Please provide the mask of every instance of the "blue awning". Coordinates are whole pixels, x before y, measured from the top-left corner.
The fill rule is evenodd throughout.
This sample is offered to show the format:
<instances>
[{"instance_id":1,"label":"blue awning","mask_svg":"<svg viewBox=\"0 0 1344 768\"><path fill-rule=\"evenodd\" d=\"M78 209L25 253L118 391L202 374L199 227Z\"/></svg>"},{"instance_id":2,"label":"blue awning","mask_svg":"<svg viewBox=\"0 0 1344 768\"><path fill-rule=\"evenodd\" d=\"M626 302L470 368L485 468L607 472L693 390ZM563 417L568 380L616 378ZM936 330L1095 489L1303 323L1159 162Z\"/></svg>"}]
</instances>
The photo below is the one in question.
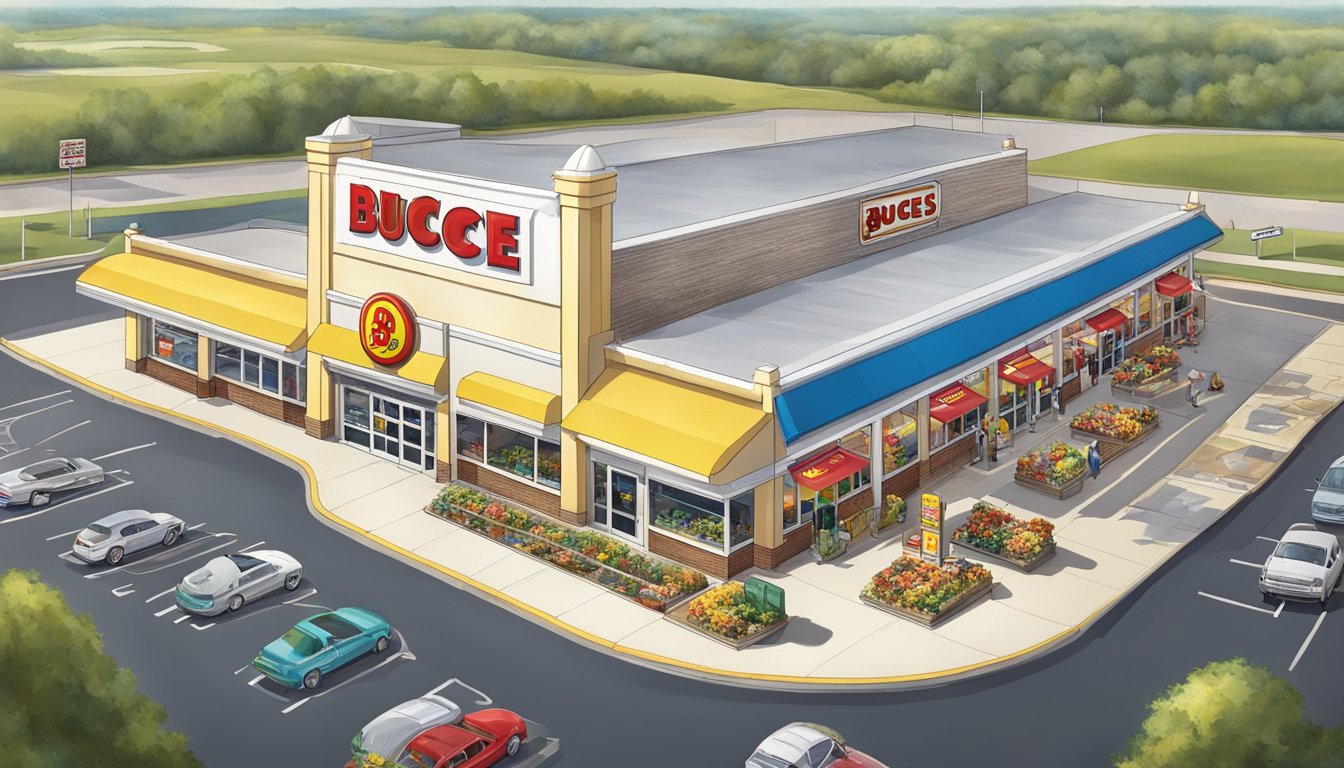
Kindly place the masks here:
<instances>
[{"instance_id":1,"label":"blue awning","mask_svg":"<svg viewBox=\"0 0 1344 768\"><path fill-rule=\"evenodd\" d=\"M830 372L780 394L774 399L781 430L786 442L988 354L1024 334L1073 313L1187 253L1223 239L1220 229L1202 212L1191 219L1064 276L888 349Z\"/></svg>"}]
</instances>

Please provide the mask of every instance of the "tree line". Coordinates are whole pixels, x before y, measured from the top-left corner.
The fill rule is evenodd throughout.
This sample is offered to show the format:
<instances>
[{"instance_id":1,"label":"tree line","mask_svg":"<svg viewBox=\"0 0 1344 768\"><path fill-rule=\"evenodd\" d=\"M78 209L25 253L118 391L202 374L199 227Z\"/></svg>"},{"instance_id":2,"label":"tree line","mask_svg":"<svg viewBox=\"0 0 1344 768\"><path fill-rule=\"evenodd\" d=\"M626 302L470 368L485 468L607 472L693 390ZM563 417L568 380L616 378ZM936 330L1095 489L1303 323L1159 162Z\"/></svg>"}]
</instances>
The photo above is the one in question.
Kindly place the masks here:
<instances>
[{"instance_id":1,"label":"tree line","mask_svg":"<svg viewBox=\"0 0 1344 768\"><path fill-rule=\"evenodd\" d=\"M14 45L18 35L8 27L0 26L0 71L45 68L89 67L102 65L104 61L94 56L57 49L43 50L31 50Z\"/></svg>"},{"instance_id":2,"label":"tree line","mask_svg":"<svg viewBox=\"0 0 1344 768\"><path fill-rule=\"evenodd\" d=\"M567 78L487 84L469 70L444 70L424 77L404 72L390 74L342 67L314 66L282 72L266 67L245 75L231 75L192 86L169 99L155 99L139 88L94 91L73 116L14 124L0 138L0 174L50 171L54 163L56 135L86 137L91 165L129 165L298 152L305 137L317 133L334 120L346 114L451 122L472 130L555 122L722 110L726 105L703 96L669 97L640 88L629 92L600 89Z\"/></svg>"}]
</instances>

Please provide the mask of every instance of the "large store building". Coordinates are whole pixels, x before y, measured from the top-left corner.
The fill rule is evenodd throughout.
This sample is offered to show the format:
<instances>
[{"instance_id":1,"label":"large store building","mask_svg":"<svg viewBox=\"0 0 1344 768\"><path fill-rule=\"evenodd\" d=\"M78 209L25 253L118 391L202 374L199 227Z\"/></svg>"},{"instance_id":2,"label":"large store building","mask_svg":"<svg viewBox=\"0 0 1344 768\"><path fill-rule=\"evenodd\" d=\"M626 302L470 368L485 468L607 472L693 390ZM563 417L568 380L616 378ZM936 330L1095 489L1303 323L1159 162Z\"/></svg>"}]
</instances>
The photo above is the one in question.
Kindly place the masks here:
<instances>
[{"instance_id":1,"label":"large store building","mask_svg":"<svg viewBox=\"0 0 1344 768\"><path fill-rule=\"evenodd\" d=\"M1015 430L1092 384L1123 355L1189 331L1193 255L1222 236L1203 210L1069 193L1028 206L1027 153L1008 137L916 127L696 154L670 140L627 141L596 148L461 137L455 125L345 117L308 141L308 228L265 222L170 239L129 231L126 252L95 262L79 279L80 292L126 309L126 366L199 395L225 399L444 481L462 480L576 525L590 525L722 578L754 565L772 569L810 546L815 519L847 518L892 493L908 495L979 458L984 426Z\"/></svg>"}]
</instances>

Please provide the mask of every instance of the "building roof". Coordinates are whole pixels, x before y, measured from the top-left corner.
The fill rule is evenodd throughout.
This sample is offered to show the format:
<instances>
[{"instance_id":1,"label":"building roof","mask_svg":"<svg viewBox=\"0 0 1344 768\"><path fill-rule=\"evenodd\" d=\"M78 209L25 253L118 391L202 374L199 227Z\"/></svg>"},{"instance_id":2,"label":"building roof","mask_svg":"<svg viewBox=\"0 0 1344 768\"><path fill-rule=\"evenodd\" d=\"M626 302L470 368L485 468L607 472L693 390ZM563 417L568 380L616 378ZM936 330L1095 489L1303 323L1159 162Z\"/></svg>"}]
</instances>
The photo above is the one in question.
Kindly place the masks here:
<instances>
[{"instance_id":1,"label":"building roof","mask_svg":"<svg viewBox=\"0 0 1344 768\"><path fill-rule=\"evenodd\" d=\"M618 192L613 211L613 243L758 210L849 190L951 163L1001 154L1005 136L918 127L901 128L760 145L761 137L653 138L595 143L607 166L618 170ZM421 141L402 135L393 143L374 137L373 161L547 190L552 189L552 173L563 167L576 145L482 138L444 139L438 134L426 133ZM356 124L365 125L373 118L353 118Z\"/></svg>"},{"instance_id":2,"label":"building roof","mask_svg":"<svg viewBox=\"0 0 1344 768\"><path fill-rule=\"evenodd\" d=\"M1124 241L1169 226L1179 211L1172 205L1070 193L841 265L722 305L620 343L621 347L649 356L749 382L757 366L778 365L783 386L834 367L975 311L974 301L995 296L1007 296L1076 268L1098 255L1118 249Z\"/></svg>"},{"instance_id":3,"label":"building roof","mask_svg":"<svg viewBox=\"0 0 1344 768\"><path fill-rule=\"evenodd\" d=\"M156 239L205 252L213 255L244 262L267 269L302 276L307 273L307 228L303 225L268 219L253 219L247 222L218 229Z\"/></svg>"}]
</instances>

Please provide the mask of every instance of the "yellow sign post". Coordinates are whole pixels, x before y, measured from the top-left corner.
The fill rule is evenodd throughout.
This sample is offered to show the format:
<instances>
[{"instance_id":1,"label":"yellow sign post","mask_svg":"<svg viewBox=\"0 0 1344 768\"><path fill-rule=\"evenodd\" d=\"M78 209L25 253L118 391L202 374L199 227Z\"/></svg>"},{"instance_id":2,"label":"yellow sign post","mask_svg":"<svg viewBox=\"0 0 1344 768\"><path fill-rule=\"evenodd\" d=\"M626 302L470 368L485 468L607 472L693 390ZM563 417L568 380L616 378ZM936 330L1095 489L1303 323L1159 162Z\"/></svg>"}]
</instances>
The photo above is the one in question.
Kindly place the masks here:
<instances>
[{"instance_id":1,"label":"yellow sign post","mask_svg":"<svg viewBox=\"0 0 1344 768\"><path fill-rule=\"evenodd\" d=\"M923 493L921 497L920 523L921 531L921 547L920 552L921 558L936 565L941 565L943 560L943 532L945 505L938 494L932 493Z\"/></svg>"}]
</instances>

